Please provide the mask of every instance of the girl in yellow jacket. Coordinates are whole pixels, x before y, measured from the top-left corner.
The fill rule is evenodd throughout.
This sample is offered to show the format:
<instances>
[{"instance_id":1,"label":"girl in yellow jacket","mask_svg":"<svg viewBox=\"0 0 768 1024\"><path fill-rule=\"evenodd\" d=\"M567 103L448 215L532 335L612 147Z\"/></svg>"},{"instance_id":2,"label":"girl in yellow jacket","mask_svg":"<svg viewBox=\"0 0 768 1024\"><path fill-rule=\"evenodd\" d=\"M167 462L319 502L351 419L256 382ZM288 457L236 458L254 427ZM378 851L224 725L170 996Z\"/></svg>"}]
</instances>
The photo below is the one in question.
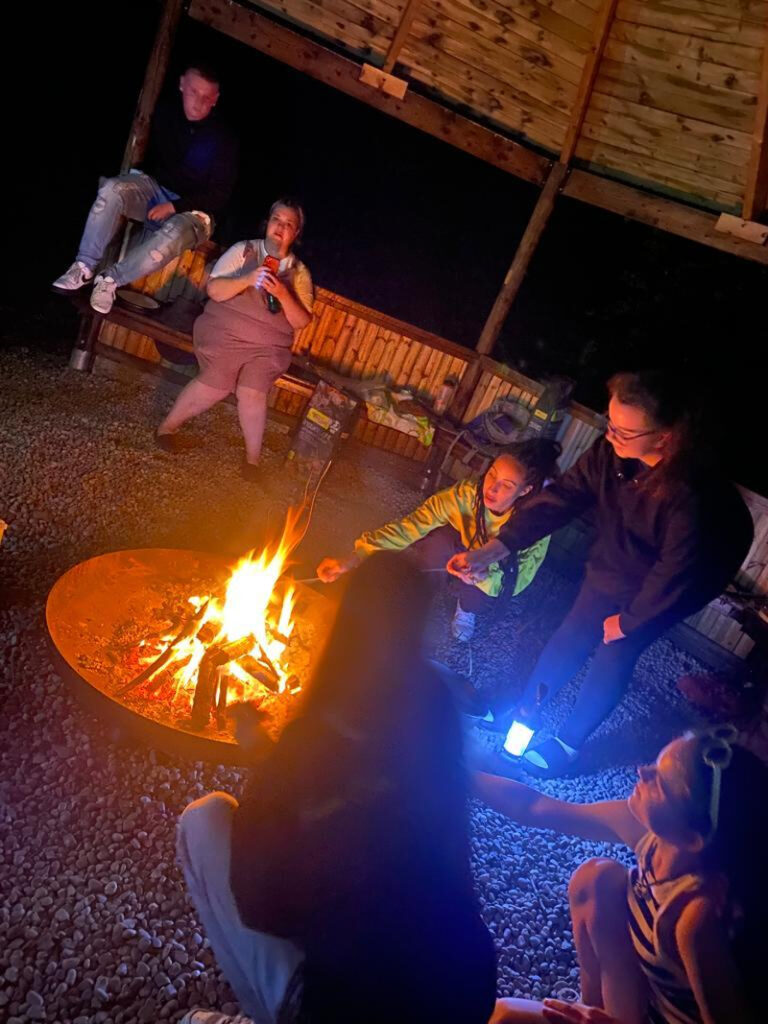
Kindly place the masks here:
<instances>
[{"instance_id":1,"label":"girl in yellow jacket","mask_svg":"<svg viewBox=\"0 0 768 1024\"><path fill-rule=\"evenodd\" d=\"M409 552L421 569L441 569L454 554L481 546L493 539L516 512L517 502L540 491L547 479L554 475L560 448L557 442L535 439L512 445L494 461L480 480L463 480L433 495L412 513L375 530L364 533L354 542L354 552L342 558L326 557L318 564L317 575L324 582L331 582L358 565L366 557L378 551L413 549ZM530 584L544 559L549 545L548 536L519 552L506 573L500 563L494 563L484 578L471 585L458 580L459 595L452 623L452 634L459 641L469 641L474 633L477 613L492 604L506 587L514 597Z\"/></svg>"}]
</instances>

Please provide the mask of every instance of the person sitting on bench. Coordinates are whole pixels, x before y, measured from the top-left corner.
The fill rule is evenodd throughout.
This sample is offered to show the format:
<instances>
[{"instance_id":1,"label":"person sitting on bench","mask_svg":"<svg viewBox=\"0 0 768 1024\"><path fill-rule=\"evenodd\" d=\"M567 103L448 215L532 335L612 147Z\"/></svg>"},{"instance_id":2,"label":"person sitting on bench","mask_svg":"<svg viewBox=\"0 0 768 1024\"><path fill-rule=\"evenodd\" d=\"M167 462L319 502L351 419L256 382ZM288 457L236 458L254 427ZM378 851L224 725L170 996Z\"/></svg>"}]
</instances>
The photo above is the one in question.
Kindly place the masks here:
<instances>
[{"instance_id":1,"label":"person sitting on bench","mask_svg":"<svg viewBox=\"0 0 768 1024\"><path fill-rule=\"evenodd\" d=\"M454 553L479 547L497 536L500 529L512 519L524 504L521 500L540 491L545 481L554 475L560 448L556 442L534 439L514 444L496 458L480 481L464 480L433 495L412 513L380 528L363 534L355 541L353 553L341 558L325 557L317 567L317 575L324 582L331 582L360 563L362 559L377 551L412 549L409 553L421 569L440 569ZM546 555L550 537L544 536L527 548L519 551L507 579L500 563L492 564L487 575L472 584L457 582L457 602L451 626L453 638L466 643L473 636L477 613L491 607L504 588L515 597L531 583Z\"/></svg>"},{"instance_id":2,"label":"person sitting on bench","mask_svg":"<svg viewBox=\"0 0 768 1024\"><path fill-rule=\"evenodd\" d=\"M100 314L109 314L118 288L162 268L177 256L211 238L215 222L230 199L237 172L238 144L230 131L219 123L213 113L220 91L218 76L203 64L191 64L178 82L181 96L160 101L153 119L148 153L144 164L148 173L133 170L104 181L91 208L74 264L52 284L55 290L73 292L90 282L123 217L144 222L144 238L119 261L106 267L95 278L90 304Z\"/></svg>"},{"instance_id":3,"label":"person sitting on bench","mask_svg":"<svg viewBox=\"0 0 768 1024\"><path fill-rule=\"evenodd\" d=\"M239 420L245 442L245 460L242 471L245 480L259 480L259 462L267 412L267 395L273 383L290 367L294 334L311 322L314 290L308 268L291 252L304 227L304 210L294 199L278 199L271 208L264 238L238 242L223 254L212 269L207 288L209 300L193 327L194 351L200 365L200 374L184 388L156 433L156 441L165 451L178 452L183 448L175 434L184 423L215 405L232 393L236 395Z\"/></svg>"}]
</instances>

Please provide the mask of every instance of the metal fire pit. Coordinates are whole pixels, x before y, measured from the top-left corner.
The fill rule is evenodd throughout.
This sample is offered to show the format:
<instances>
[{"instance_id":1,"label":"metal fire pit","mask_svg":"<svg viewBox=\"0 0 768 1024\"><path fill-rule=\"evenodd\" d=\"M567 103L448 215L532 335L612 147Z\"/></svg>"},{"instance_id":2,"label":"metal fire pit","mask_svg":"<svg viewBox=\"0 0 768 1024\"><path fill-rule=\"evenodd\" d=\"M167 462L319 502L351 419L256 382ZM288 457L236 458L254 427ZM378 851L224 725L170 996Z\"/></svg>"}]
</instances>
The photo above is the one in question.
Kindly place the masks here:
<instances>
[{"instance_id":1,"label":"metal fire pit","mask_svg":"<svg viewBox=\"0 0 768 1024\"><path fill-rule=\"evenodd\" d=\"M232 562L204 552L173 549L139 549L113 552L90 559L69 569L50 590L46 607L46 622L59 671L85 706L115 729L163 751L218 763L235 764L244 762L240 748L232 738L210 729L194 730L188 722L161 720L151 697L137 701L133 694L121 699L116 694L127 680L104 661L105 640L127 623L147 624L148 633L151 627L146 610L161 599L164 590L187 591L189 596L222 589L232 570ZM327 598L300 583L297 587L296 629L305 635L307 659L315 662L332 624L335 608ZM305 688L308 675L306 667L300 681Z\"/></svg>"}]
</instances>

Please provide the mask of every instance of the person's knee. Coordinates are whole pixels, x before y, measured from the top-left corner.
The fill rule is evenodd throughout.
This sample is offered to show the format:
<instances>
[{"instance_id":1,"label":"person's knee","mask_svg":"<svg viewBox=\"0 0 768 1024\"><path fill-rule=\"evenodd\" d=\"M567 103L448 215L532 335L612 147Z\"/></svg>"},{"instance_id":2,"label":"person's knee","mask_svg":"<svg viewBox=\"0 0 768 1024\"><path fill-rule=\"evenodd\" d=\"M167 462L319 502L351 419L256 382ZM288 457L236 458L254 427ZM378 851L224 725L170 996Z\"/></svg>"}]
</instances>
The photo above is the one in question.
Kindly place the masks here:
<instances>
[{"instance_id":1,"label":"person's knee","mask_svg":"<svg viewBox=\"0 0 768 1024\"><path fill-rule=\"evenodd\" d=\"M98 214L106 210L107 206L117 202L122 203L122 195L125 183L119 178L107 178L101 182L92 208L92 212Z\"/></svg>"},{"instance_id":2,"label":"person's knee","mask_svg":"<svg viewBox=\"0 0 768 1024\"><path fill-rule=\"evenodd\" d=\"M258 407L265 406L267 401L267 392L242 385L238 385L236 389L236 397L239 404L245 407Z\"/></svg>"},{"instance_id":3,"label":"person's knee","mask_svg":"<svg viewBox=\"0 0 768 1024\"><path fill-rule=\"evenodd\" d=\"M205 837L230 827L234 811L238 805L237 800L226 792L213 792L189 804L181 813L178 824L179 838L184 838L188 845L194 846L196 836Z\"/></svg>"},{"instance_id":4,"label":"person's knee","mask_svg":"<svg viewBox=\"0 0 768 1024\"><path fill-rule=\"evenodd\" d=\"M597 910L608 905L614 905L617 897L623 898L626 891L627 880L626 869L616 861L610 858L593 858L580 865L573 874L568 885L568 894L571 908L583 908L589 906Z\"/></svg>"}]
</instances>

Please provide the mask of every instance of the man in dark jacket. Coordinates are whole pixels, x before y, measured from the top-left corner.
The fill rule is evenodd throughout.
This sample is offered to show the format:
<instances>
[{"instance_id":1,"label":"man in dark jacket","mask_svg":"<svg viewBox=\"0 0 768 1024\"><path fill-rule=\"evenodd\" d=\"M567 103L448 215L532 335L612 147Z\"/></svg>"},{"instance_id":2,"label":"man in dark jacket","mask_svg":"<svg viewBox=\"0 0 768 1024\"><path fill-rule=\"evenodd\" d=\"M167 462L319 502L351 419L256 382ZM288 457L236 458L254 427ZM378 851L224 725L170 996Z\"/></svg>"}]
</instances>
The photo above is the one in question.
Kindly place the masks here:
<instances>
[{"instance_id":1,"label":"man in dark jacket","mask_svg":"<svg viewBox=\"0 0 768 1024\"><path fill-rule=\"evenodd\" d=\"M626 690L639 654L671 626L701 609L724 589L746 559L753 537L752 517L735 487L712 470L695 466L688 411L673 382L661 373L617 374L609 383L610 398L607 433L562 476L520 511L485 548L454 557L447 568L466 579L484 571L486 563L528 546L590 510L597 519L597 538L587 560L586 577L573 608L546 646L524 690L515 719L534 724L542 701L555 695L595 653L572 713L557 736L524 753L525 769L545 777L559 774L575 757L584 741L614 708ZM506 728L513 716L497 711L494 719Z\"/></svg>"},{"instance_id":2,"label":"man in dark jacket","mask_svg":"<svg viewBox=\"0 0 768 1024\"><path fill-rule=\"evenodd\" d=\"M123 217L145 222L145 237L118 262L103 269L95 279L90 302L95 311L105 314L111 310L117 288L161 268L183 252L211 238L216 219L229 201L237 171L238 145L231 133L215 119L214 108L220 95L217 75L201 65L192 65L181 76L178 96L160 102L153 118L149 148L144 162L146 173L133 170L104 182L90 211L75 262L52 286L60 291L75 291L90 281Z\"/></svg>"}]
</instances>

